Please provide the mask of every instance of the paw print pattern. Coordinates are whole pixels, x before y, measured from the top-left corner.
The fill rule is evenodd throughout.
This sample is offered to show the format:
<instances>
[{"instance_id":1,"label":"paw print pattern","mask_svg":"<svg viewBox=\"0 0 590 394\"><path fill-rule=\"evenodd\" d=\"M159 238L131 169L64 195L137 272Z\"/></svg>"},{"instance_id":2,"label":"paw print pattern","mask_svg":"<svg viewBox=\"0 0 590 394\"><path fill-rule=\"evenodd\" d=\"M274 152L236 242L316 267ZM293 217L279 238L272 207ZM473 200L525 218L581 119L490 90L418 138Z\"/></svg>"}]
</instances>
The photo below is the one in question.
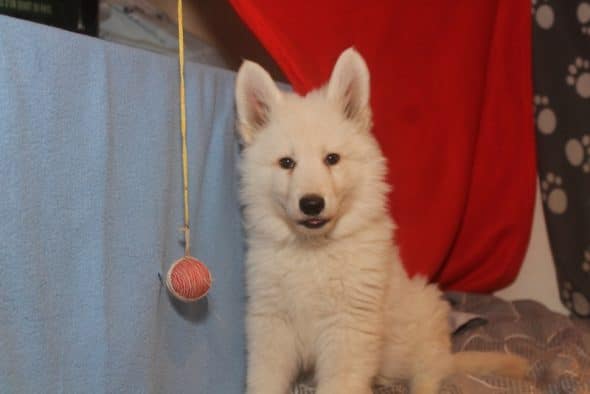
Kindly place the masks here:
<instances>
[{"instance_id":1,"label":"paw print pattern","mask_svg":"<svg viewBox=\"0 0 590 394\"><path fill-rule=\"evenodd\" d=\"M568 201L566 192L562 187L562 179L549 171L541 183L541 192L542 198L548 208L552 213L561 214L565 212L567 208Z\"/></svg>"},{"instance_id":2,"label":"paw print pattern","mask_svg":"<svg viewBox=\"0 0 590 394\"><path fill-rule=\"evenodd\" d=\"M590 274L590 246L584 253L583 261L582 262L581 267L582 271L588 274Z\"/></svg>"},{"instance_id":3,"label":"paw print pattern","mask_svg":"<svg viewBox=\"0 0 590 394\"><path fill-rule=\"evenodd\" d=\"M572 310L573 306L572 301L572 293L573 287L571 283L567 281L563 283L561 294L561 297L563 301L565 306L569 309Z\"/></svg>"},{"instance_id":4,"label":"paw print pattern","mask_svg":"<svg viewBox=\"0 0 590 394\"><path fill-rule=\"evenodd\" d=\"M581 167L585 173L590 173L590 135L584 135L579 139L573 138L567 141L565 147L565 151L566 157L570 164L575 167Z\"/></svg>"},{"instance_id":5,"label":"paw print pattern","mask_svg":"<svg viewBox=\"0 0 590 394\"><path fill-rule=\"evenodd\" d=\"M581 33L590 37L590 3L583 1L578 5L577 10L577 18L581 26Z\"/></svg>"},{"instance_id":6,"label":"paw print pattern","mask_svg":"<svg viewBox=\"0 0 590 394\"><path fill-rule=\"evenodd\" d=\"M547 135L551 134L555 131L557 123L557 119L556 115L554 111L550 106L548 97L539 95L534 95L534 105L535 121L537 129L540 133Z\"/></svg>"},{"instance_id":7,"label":"paw print pattern","mask_svg":"<svg viewBox=\"0 0 590 394\"><path fill-rule=\"evenodd\" d=\"M567 84L574 87L579 96L583 98L590 98L590 61L578 57L573 64L569 65L568 70L568 74L566 78Z\"/></svg>"},{"instance_id":8,"label":"paw print pattern","mask_svg":"<svg viewBox=\"0 0 590 394\"><path fill-rule=\"evenodd\" d=\"M590 303L586 297L581 293L575 290L573 286L570 282L564 282L561 295L565 306L570 310L571 310L581 317L586 317L590 316Z\"/></svg>"},{"instance_id":9,"label":"paw print pattern","mask_svg":"<svg viewBox=\"0 0 590 394\"><path fill-rule=\"evenodd\" d=\"M590 316L590 303L586 297L582 293L574 291L572 294L572 299L574 311L577 314L582 317L586 317Z\"/></svg>"},{"instance_id":10,"label":"paw print pattern","mask_svg":"<svg viewBox=\"0 0 590 394\"><path fill-rule=\"evenodd\" d=\"M548 0L532 0L532 13L534 16L535 21L539 27L546 30L551 28L553 26L555 19L555 13Z\"/></svg>"}]
</instances>

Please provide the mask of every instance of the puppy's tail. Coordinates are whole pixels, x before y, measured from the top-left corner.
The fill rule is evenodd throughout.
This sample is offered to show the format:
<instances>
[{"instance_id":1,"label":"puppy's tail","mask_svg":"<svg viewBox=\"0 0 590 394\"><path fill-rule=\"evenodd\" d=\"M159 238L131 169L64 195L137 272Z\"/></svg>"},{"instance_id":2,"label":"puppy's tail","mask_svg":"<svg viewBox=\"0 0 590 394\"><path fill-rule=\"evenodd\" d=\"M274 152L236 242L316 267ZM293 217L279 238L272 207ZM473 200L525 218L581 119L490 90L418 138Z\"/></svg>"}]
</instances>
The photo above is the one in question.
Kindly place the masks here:
<instances>
[{"instance_id":1,"label":"puppy's tail","mask_svg":"<svg viewBox=\"0 0 590 394\"><path fill-rule=\"evenodd\" d=\"M528 373L530 365L529 361L519 356L510 354L491 352L463 351L453 354L453 359L455 372L481 375L494 374L521 379L526 377Z\"/></svg>"}]
</instances>

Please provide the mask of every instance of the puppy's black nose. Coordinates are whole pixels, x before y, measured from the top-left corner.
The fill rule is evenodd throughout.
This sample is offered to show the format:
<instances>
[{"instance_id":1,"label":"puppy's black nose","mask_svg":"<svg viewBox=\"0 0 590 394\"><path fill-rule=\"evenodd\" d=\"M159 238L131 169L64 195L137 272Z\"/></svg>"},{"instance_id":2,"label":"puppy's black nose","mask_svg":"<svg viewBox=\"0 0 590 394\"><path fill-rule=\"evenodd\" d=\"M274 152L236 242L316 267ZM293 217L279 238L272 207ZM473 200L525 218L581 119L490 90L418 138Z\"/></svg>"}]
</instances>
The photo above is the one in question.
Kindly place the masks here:
<instances>
[{"instance_id":1,"label":"puppy's black nose","mask_svg":"<svg viewBox=\"0 0 590 394\"><path fill-rule=\"evenodd\" d=\"M299 206L301 211L305 214L311 216L317 215L324 209L325 205L325 201L321 196L313 194L309 194L302 197L299 202Z\"/></svg>"}]
</instances>

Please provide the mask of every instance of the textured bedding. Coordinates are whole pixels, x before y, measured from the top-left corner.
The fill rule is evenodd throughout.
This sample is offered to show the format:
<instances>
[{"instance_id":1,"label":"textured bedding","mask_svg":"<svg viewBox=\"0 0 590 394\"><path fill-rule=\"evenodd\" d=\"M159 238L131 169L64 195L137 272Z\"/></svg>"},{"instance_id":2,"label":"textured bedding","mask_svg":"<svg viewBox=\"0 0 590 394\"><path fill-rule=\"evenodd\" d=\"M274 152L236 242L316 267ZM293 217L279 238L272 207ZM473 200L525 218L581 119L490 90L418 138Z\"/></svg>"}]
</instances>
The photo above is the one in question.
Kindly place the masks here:
<instances>
[{"instance_id":1,"label":"textured bedding","mask_svg":"<svg viewBox=\"0 0 590 394\"><path fill-rule=\"evenodd\" d=\"M447 297L453 306L455 312L470 314L471 318L457 328L453 338L453 350L503 351L519 354L531 360L530 381L523 381L507 378L487 376L455 375L449 378L441 389L441 393L449 394L528 393L590 393L590 322L571 318L553 312L535 301L522 301L508 302L492 296L472 295L461 293L448 293ZM375 394L404 394L409 392L407 382L400 381L389 387L375 387ZM314 392L311 384L302 383L294 389L294 394L308 394Z\"/></svg>"}]
</instances>

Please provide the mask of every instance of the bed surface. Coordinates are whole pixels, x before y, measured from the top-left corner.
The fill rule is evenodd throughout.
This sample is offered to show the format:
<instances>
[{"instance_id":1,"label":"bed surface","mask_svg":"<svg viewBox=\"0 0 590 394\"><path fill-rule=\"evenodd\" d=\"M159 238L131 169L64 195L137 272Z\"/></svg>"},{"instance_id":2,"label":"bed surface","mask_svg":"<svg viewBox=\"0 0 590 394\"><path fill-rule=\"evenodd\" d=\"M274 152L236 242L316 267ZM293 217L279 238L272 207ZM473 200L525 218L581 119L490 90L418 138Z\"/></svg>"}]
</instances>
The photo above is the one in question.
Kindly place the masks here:
<instances>
[{"instance_id":1,"label":"bed surface","mask_svg":"<svg viewBox=\"0 0 590 394\"><path fill-rule=\"evenodd\" d=\"M460 293L446 293L454 310L475 315L473 319L457 329L453 338L453 351L467 350L511 352L528 358L531 362L530 382L507 378L486 376L457 375L449 378L441 389L441 393L450 394L489 394L546 393L557 394L588 393L590 389L590 322L570 318L551 311L537 302L525 300L509 302L493 296L476 295ZM400 381L392 386L375 388L375 394L409 394L407 383ZM310 394L315 392L310 384L302 383L294 390L294 394Z\"/></svg>"}]
</instances>

